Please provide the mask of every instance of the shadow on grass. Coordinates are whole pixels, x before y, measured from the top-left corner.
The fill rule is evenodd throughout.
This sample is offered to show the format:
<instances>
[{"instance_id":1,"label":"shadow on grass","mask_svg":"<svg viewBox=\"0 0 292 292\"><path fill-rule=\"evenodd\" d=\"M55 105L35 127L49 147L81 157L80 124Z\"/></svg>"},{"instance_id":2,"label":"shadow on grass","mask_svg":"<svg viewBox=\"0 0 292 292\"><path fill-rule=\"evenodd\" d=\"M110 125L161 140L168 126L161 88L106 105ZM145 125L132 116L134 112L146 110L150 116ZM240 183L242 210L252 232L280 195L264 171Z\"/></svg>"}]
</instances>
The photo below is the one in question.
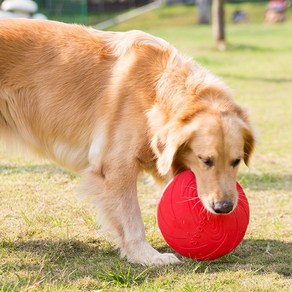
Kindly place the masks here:
<instances>
[{"instance_id":1,"label":"shadow on grass","mask_svg":"<svg viewBox=\"0 0 292 292\"><path fill-rule=\"evenodd\" d=\"M292 267L290 264L292 261L292 256L291 252L292 248L292 243L278 240L252 239L247 239L242 241L238 247L230 253L218 259L210 261L197 261L189 259L186 260L187 264L192 266L196 266L196 273L204 273L207 267L209 272L232 271L245 270L262 274L269 272L273 272L285 277L292 278ZM160 252L170 252L169 248L167 247L159 249Z\"/></svg>"},{"instance_id":2,"label":"shadow on grass","mask_svg":"<svg viewBox=\"0 0 292 292\"><path fill-rule=\"evenodd\" d=\"M279 51L279 49L266 47L262 47L253 45L243 44L229 44L228 47L228 51L235 52L243 52L245 51L257 53L272 52Z\"/></svg>"},{"instance_id":3,"label":"shadow on grass","mask_svg":"<svg viewBox=\"0 0 292 292\"><path fill-rule=\"evenodd\" d=\"M292 243L275 240L271 240L259 239L255 240L251 239L245 239L241 243L234 251L227 255L210 263L211 266L214 266L214 271L222 270L222 271L230 269L232 270L241 269L247 270L258 274L275 273L288 278L292 278L292 267L290 264L292 260L291 252L292 248ZM233 265L236 263L237 268Z\"/></svg>"},{"instance_id":4,"label":"shadow on grass","mask_svg":"<svg viewBox=\"0 0 292 292\"><path fill-rule=\"evenodd\" d=\"M76 177L75 175L53 164L39 164L33 165L27 164L29 165L22 165L16 166L12 165L0 165L0 175L6 175L23 174L27 173L38 174L46 173L49 175L59 174L63 174L72 178Z\"/></svg>"},{"instance_id":5,"label":"shadow on grass","mask_svg":"<svg viewBox=\"0 0 292 292\"><path fill-rule=\"evenodd\" d=\"M285 174L265 173L260 175L247 173L248 174L239 174L238 180L242 185L243 187L248 188L252 190L267 190L271 189L280 190L287 190L287 191L292 189L292 174ZM22 174L27 173L37 174L46 173L50 176L56 174L63 174L73 179L77 177L75 175L60 168L52 164L44 164L40 165L32 165L16 166L12 166L0 165L0 175Z\"/></svg>"},{"instance_id":6,"label":"shadow on grass","mask_svg":"<svg viewBox=\"0 0 292 292\"><path fill-rule=\"evenodd\" d=\"M20 258L21 265L11 263L11 259L0 261L0 266L2 273L12 268L14 273L25 274L37 273L36 278L47 279L48 282L52 281L60 285L70 285L73 283L79 282L86 278L90 282L91 288L98 289L103 287L114 286L124 287L139 286L144 283L148 283L160 277L164 274L173 273L180 276L201 273L218 273L227 271L234 272L242 271L254 274L276 273L285 278L292 278L291 261L291 257L292 243L275 240L256 239L258 240L247 239L242 242L234 251L223 257L213 261L198 261L189 259L185 259L184 263L180 265L161 267L143 267L139 265L131 264L124 260L119 259L118 253L109 245L105 246L105 242L97 240L89 242L83 242L75 240L61 240L57 241L49 240L34 240L9 242L5 241L0 241L0 250L1 254L14 254L14 258ZM161 252L171 252L171 249L165 245L158 250ZM29 258L39 258L41 262L36 261L32 262Z\"/></svg>"},{"instance_id":7,"label":"shadow on grass","mask_svg":"<svg viewBox=\"0 0 292 292\"><path fill-rule=\"evenodd\" d=\"M292 189L292 174L285 174L265 173L260 175L247 173L248 174L239 174L238 179L240 183L244 188L248 188L252 190L279 190L288 191Z\"/></svg>"},{"instance_id":8,"label":"shadow on grass","mask_svg":"<svg viewBox=\"0 0 292 292\"><path fill-rule=\"evenodd\" d=\"M262 82L273 83L286 83L290 84L292 82L292 78L287 77L273 78L262 77L252 76L247 76L232 74L224 74L224 73L220 75L225 78L230 78L239 80L244 81L253 81L258 82L258 81Z\"/></svg>"}]
</instances>

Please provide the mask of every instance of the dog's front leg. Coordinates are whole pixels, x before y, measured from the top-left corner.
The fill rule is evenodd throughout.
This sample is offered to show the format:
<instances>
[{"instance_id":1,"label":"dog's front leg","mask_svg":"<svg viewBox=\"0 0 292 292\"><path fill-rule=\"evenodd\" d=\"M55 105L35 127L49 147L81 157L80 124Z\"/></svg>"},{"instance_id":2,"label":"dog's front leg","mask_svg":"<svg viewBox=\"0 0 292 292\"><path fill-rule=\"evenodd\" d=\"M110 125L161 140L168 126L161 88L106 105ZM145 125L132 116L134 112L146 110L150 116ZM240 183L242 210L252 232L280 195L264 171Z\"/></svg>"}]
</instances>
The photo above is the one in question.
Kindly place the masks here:
<instances>
[{"instance_id":1,"label":"dog's front leg","mask_svg":"<svg viewBox=\"0 0 292 292\"><path fill-rule=\"evenodd\" d=\"M179 262L176 256L172 254L162 254L155 250L146 240L144 226L138 202L136 186L137 180L137 175L132 167L125 167L122 169L104 169L102 172L91 169L84 176L81 191L87 193L96 206L99 223L112 237L121 251L121 256L126 257L131 262L146 265L161 265Z\"/></svg>"}]
</instances>

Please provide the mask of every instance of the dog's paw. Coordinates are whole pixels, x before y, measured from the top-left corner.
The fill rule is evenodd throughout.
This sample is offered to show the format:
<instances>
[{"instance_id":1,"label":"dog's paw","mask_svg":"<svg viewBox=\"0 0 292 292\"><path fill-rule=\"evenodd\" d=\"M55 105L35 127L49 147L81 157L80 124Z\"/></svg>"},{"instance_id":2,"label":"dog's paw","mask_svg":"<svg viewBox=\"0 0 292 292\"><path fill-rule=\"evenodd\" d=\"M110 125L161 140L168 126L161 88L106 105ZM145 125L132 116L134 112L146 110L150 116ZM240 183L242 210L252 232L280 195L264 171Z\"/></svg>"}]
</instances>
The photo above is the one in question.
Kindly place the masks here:
<instances>
[{"instance_id":1,"label":"dog's paw","mask_svg":"<svg viewBox=\"0 0 292 292\"><path fill-rule=\"evenodd\" d=\"M160 266L164 265L177 264L182 262L173 254L169 253L164 253L164 254L157 252L157 255L153 256L150 260L149 257L146 262L142 264L147 265L153 265Z\"/></svg>"},{"instance_id":2,"label":"dog's paw","mask_svg":"<svg viewBox=\"0 0 292 292\"><path fill-rule=\"evenodd\" d=\"M168 253L163 253L165 254L160 253L156 250L149 244L146 242L138 242L140 243L136 243L134 248L132 249L127 249L127 252L122 252L121 255L127 257L128 260L133 263L136 263L149 266L153 265L158 266L173 264L181 263L181 262L174 254Z\"/></svg>"}]
</instances>

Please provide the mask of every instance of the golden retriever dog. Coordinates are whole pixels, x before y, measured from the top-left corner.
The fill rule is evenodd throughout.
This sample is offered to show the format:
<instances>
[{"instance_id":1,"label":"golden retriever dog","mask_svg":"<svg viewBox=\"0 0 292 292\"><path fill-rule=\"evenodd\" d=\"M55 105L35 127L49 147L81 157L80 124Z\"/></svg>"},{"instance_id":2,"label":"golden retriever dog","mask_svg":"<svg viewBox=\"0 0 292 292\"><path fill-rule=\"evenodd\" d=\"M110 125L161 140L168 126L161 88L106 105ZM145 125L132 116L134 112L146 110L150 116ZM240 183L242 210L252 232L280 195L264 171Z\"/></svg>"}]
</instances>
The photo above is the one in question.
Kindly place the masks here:
<instances>
[{"instance_id":1,"label":"golden retriever dog","mask_svg":"<svg viewBox=\"0 0 292 292\"><path fill-rule=\"evenodd\" d=\"M82 176L80 192L95 204L98 217L103 227L109 232L120 251L129 261L147 265L162 265L180 261L174 254L160 254L146 241L145 232L137 197L137 177L142 171L151 174L158 183L166 184L174 175L188 168L196 174L198 193L206 209L213 214L229 213L236 207L238 196L236 189L236 174L241 161L248 163L255 141L253 131L245 111L232 101L230 91L221 80L179 52L164 40L139 31L119 32L103 32L81 26L48 21L1 19L0 24L0 134L5 142L20 143L39 155L49 159Z\"/></svg>"}]
</instances>

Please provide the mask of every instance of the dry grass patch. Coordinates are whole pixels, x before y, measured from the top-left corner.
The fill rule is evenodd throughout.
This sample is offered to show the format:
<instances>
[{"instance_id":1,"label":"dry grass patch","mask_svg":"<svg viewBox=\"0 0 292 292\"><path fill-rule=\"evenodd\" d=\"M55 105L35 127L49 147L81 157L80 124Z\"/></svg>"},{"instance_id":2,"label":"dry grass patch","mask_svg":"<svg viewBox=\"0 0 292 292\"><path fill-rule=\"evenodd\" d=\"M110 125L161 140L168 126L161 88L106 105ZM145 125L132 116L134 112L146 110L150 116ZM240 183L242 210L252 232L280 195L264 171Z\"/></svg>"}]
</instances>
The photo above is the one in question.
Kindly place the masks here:
<instances>
[{"instance_id":1,"label":"dry grass patch","mask_svg":"<svg viewBox=\"0 0 292 292\"><path fill-rule=\"evenodd\" d=\"M190 17L183 17L188 12L186 8L165 7L148 15L151 19L147 22L140 21L140 27L170 41L184 51L194 56L204 65L219 75L223 76L235 91L235 99L250 109L253 121L257 126L259 134L259 142L250 171L242 167L239 179L245 190L250 203L251 220L244 240L233 252L219 259L208 262L200 262L187 259L180 265L158 268L137 266L120 259L117 252L112 245L97 235L97 229L94 212L85 206L74 196L79 178L48 163L10 155L2 149L0 153L0 291L200 291L291 291L292 264L292 163L292 105L291 100L292 52L292 22L278 26L265 26L260 23L252 23L242 26L229 25L228 35L231 46L228 52L222 53L214 51L211 47L211 31L209 27L199 27L189 23ZM141 179L138 186L148 240L161 251L170 251L157 229L156 218L156 208L159 195L152 185ZM127 24L127 28L136 28L137 19ZM172 21L175 13L175 21L184 20L178 27ZM157 27L157 19L164 17L161 25Z\"/></svg>"}]
</instances>

